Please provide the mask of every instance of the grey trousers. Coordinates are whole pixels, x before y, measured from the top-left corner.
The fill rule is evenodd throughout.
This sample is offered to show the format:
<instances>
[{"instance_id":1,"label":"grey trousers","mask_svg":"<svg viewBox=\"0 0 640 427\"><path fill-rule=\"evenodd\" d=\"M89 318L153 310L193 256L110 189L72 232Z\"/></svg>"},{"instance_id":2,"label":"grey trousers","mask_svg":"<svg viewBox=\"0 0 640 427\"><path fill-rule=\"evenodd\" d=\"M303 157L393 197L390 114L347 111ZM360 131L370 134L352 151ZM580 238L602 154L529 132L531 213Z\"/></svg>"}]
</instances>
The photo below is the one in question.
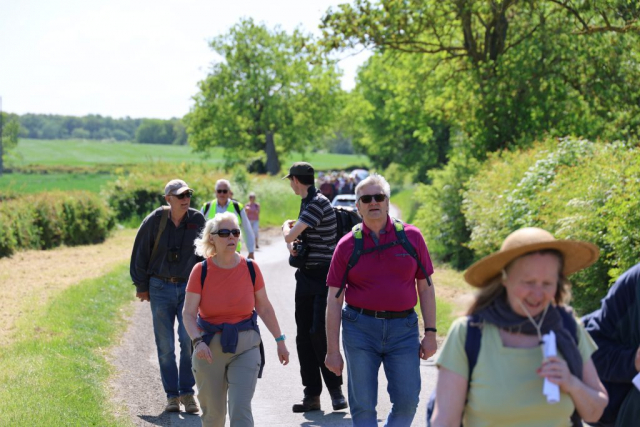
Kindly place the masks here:
<instances>
[{"instance_id":1,"label":"grey trousers","mask_svg":"<svg viewBox=\"0 0 640 427\"><path fill-rule=\"evenodd\" d=\"M216 334L210 343L213 363L209 364L206 360L196 358L195 353L192 357L192 367L198 389L198 399L201 405L202 413L201 419L203 427L224 427L228 403L230 423L231 427L253 427L254 423L251 408L251 402L255 389L261 361L259 346L261 341L259 334L252 330L239 332L236 353L223 353L220 343L221 334Z\"/></svg>"}]
</instances>

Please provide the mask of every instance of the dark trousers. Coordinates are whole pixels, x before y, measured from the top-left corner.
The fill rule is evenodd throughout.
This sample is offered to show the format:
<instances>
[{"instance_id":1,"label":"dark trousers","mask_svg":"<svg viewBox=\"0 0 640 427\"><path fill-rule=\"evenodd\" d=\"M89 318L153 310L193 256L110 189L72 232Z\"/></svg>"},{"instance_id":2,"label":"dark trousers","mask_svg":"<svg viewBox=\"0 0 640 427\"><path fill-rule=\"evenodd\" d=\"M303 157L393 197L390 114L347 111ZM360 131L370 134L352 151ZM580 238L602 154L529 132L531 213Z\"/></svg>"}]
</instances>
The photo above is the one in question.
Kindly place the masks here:
<instances>
[{"instance_id":1,"label":"dark trousers","mask_svg":"<svg viewBox=\"0 0 640 427\"><path fill-rule=\"evenodd\" d=\"M295 315L297 327L296 343L302 381L304 388L304 394L310 396L319 396L322 391L322 378L328 390L332 390L340 388L342 384L342 376L337 376L327 369L324 363L327 350L325 319L328 289L326 285L326 275L329 269L316 269L312 270L300 269L296 271Z\"/></svg>"}]
</instances>

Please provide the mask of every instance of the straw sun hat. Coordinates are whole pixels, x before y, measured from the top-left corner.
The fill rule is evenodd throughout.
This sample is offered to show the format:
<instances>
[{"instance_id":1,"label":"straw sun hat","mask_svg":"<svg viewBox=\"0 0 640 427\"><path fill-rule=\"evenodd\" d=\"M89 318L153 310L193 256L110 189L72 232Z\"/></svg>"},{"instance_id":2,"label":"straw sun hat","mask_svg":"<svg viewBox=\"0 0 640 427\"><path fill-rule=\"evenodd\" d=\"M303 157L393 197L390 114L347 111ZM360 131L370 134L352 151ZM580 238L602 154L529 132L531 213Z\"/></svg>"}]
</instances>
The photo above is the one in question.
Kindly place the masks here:
<instances>
[{"instance_id":1,"label":"straw sun hat","mask_svg":"<svg viewBox=\"0 0 640 427\"><path fill-rule=\"evenodd\" d=\"M523 228L513 232L505 239L499 251L483 258L469 267L464 276L465 280L474 287L485 287L490 280L499 275L504 268L515 259L528 253L549 249L558 251L562 253L564 260L563 274L566 277L591 265L599 258L599 247L587 242L570 240L556 240L551 233L539 228L532 227L530 228Z\"/></svg>"}]
</instances>

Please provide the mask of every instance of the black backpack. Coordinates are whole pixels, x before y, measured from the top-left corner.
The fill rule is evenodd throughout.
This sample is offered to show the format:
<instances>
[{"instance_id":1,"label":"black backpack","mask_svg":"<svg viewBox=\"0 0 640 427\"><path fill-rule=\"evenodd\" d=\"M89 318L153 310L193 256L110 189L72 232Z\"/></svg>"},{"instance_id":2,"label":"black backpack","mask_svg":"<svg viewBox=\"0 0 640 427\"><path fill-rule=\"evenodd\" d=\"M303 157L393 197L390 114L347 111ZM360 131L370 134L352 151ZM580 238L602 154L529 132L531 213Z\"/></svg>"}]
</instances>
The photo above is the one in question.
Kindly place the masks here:
<instances>
[{"instance_id":1,"label":"black backpack","mask_svg":"<svg viewBox=\"0 0 640 427\"><path fill-rule=\"evenodd\" d=\"M469 369L468 374L468 389L470 386L473 371L477 362L480 349L482 333L482 326L481 321L478 315L467 315L467 334L465 338L465 352L467 356ZM560 312L564 328L568 330L576 343L578 342L577 333L577 324L572 314L568 311L561 309ZM429 399L427 406L427 427L431 427L431 423L435 406L436 390L434 389ZM575 410L571 418L574 426L580 425L575 417L578 415Z\"/></svg>"},{"instance_id":2,"label":"black backpack","mask_svg":"<svg viewBox=\"0 0 640 427\"><path fill-rule=\"evenodd\" d=\"M362 222L362 218L360 216L355 210L347 209L343 207L339 206L334 206L333 209L335 213L337 222L336 243L339 242L342 237L350 232L353 228L353 227Z\"/></svg>"}]
</instances>

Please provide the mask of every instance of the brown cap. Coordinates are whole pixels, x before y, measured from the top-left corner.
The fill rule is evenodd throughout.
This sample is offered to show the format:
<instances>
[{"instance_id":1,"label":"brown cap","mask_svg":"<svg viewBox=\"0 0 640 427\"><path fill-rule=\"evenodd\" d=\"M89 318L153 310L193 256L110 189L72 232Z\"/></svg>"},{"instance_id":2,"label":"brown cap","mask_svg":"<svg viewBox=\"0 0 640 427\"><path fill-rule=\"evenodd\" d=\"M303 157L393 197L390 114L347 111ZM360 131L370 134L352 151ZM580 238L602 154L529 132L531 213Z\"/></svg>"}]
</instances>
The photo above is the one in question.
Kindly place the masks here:
<instances>
[{"instance_id":1,"label":"brown cap","mask_svg":"<svg viewBox=\"0 0 640 427\"><path fill-rule=\"evenodd\" d=\"M314 176L314 170L312 165L306 162L296 162L291 166L287 175L281 179L286 179L291 177L292 175L301 176L305 175L310 176Z\"/></svg>"},{"instance_id":2,"label":"brown cap","mask_svg":"<svg viewBox=\"0 0 640 427\"><path fill-rule=\"evenodd\" d=\"M164 192L165 196L172 195L178 195L188 190L193 190L187 185L185 181L179 179L175 179L170 181L166 184Z\"/></svg>"},{"instance_id":3,"label":"brown cap","mask_svg":"<svg viewBox=\"0 0 640 427\"><path fill-rule=\"evenodd\" d=\"M534 227L520 229L513 232L505 239L499 251L485 257L470 266L465 273L464 278L471 285L477 287L485 287L489 281L501 273L506 266L516 259L529 253L551 249L562 253L564 260L563 274L566 277L593 264L599 257L599 247L587 242L570 240L558 240L548 231Z\"/></svg>"}]
</instances>

